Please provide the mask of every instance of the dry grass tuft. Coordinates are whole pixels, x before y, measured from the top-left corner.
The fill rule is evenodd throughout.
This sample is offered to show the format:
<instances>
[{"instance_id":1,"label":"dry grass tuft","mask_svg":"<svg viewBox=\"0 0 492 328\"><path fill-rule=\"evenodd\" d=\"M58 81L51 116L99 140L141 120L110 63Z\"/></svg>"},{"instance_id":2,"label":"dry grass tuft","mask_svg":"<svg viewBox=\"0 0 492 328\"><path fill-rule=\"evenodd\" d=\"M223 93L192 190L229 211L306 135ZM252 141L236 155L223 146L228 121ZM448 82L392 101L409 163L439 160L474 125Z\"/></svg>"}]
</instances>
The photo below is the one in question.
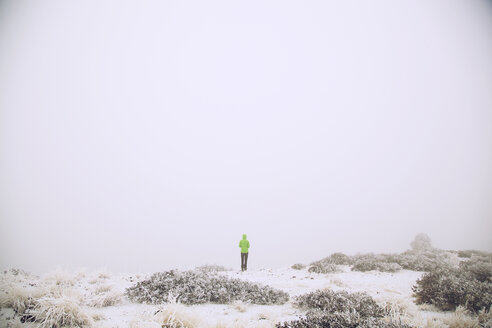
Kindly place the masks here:
<instances>
[{"instance_id":1,"label":"dry grass tuft","mask_svg":"<svg viewBox=\"0 0 492 328\"><path fill-rule=\"evenodd\" d=\"M142 321L138 319L134 319L129 322L129 328L162 328L161 325L156 322L152 321Z\"/></svg>"},{"instance_id":2,"label":"dry grass tuft","mask_svg":"<svg viewBox=\"0 0 492 328\"><path fill-rule=\"evenodd\" d=\"M472 318L463 306L458 306L455 311L450 318L446 318L443 323L447 324L450 328L480 328L479 322L477 318Z\"/></svg>"},{"instance_id":3,"label":"dry grass tuft","mask_svg":"<svg viewBox=\"0 0 492 328\"><path fill-rule=\"evenodd\" d=\"M164 328L192 328L199 327L200 323L200 319L183 305L179 303L172 303L161 309L159 313L156 315L158 323Z\"/></svg>"},{"instance_id":4,"label":"dry grass tuft","mask_svg":"<svg viewBox=\"0 0 492 328\"><path fill-rule=\"evenodd\" d=\"M175 301L177 300L170 295L169 296L167 305L159 307L159 310L153 314L145 313L142 314L138 317L129 322L129 328L194 328L203 326L200 318L184 305Z\"/></svg>"},{"instance_id":5,"label":"dry grass tuft","mask_svg":"<svg viewBox=\"0 0 492 328\"><path fill-rule=\"evenodd\" d=\"M68 272L64 270L60 269L56 269L56 270L47 274L43 277L45 282L49 284L54 284L60 286L70 287L75 285L76 279Z\"/></svg>"},{"instance_id":6,"label":"dry grass tuft","mask_svg":"<svg viewBox=\"0 0 492 328\"><path fill-rule=\"evenodd\" d=\"M418 305L418 309L421 311L432 312L441 312L441 310L437 307L434 305L425 303L423 304Z\"/></svg>"},{"instance_id":7,"label":"dry grass tuft","mask_svg":"<svg viewBox=\"0 0 492 328\"><path fill-rule=\"evenodd\" d=\"M442 328L446 326L442 321L441 319L437 318L428 318L424 327L425 328Z\"/></svg>"},{"instance_id":8,"label":"dry grass tuft","mask_svg":"<svg viewBox=\"0 0 492 328\"><path fill-rule=\"evenodd\" d=\"M239 300L232 303L232 307L238 311L243 313L247 311L247 306L248 304L242 301Z\"/></svg>"},{"instance_id":9,"label":"dry grass tuft","mask_svg":"<svg viewBox=\"0 0 492 328\"><path fill-rule=\"evenodd\" d=\"M492 305L487 312L485 309L480 310L478 314L478 319L481 326L485 328L492 328Z\"/></svg>"},{"instance_id":10,"label":"dry grass tuft","mask_svg":"<svg viewBox=\"0 0 492 328\"><path fill-rule=\"evenodd\" d=\"M87 302L89 306L100 308L103 307L113 306L121 303L122 300L124 296L123 293L122 293L115 291L108 291L110 292L95 295Z\"/></svg>"},{"instance_id":11,"label":"dry grass tuft","mask_svg":"<svg viewBox=\"0 0 492 328\"><path fill-rule=\"evenodd\" d=\"M95 321L105 320L106 318L107 317L103 314L98 312L91 314L92 319Z\"/></svg>"},{"instance_id":12,"label":"dry grass tuft","mask_svg":"<svg viewBox=\"0 0 492 328\"><path fill-rule=\"evenodd\" d=\"M348 286L341 280L337 278L332 278L334 279L330 279L330 284L332 284L338 287L343 288Z\"/></svg>"},{"instance_id":13,"label":"dry grass tuft","mask_svg":"<svg viewBox=\"0 0 492 328\"><path fill-rule=\"evenodd\" d=\"M111 278L111 277L110 273L105 270L101 270L101 272L100 270L97 276L100 279L107 279Z\"/></svg>"},{"instance_id":14,"label":"dry grass tuft","mask_svg":"<svg viewBox=\"0 0 492 328\"><path fill-rule=\"evenodd\" d=\"M100 294L111 291L113 287L110 285L98 285L97 287L96 285L95 291L94 289L95 294Z\"/></svg>"},{"instance_id":15,"label":"dry grass tuft","mask_svg":"<svg viewBox=\"0 0 492 328\"><path fill-rule=\"evenodd\" d=\"M64 296L58 298L46 297L39 299L34 310L31 312L39 323L39 328L60 328L65 326L72 327L92 327L94 323L92 318L82 310L74 299L64 295Z\"/></svg>"},{"instance_id":16,"label":"dry grass tuft","mask_svg":"<svg viewBox=\"0 0 492 328\"><path fill-rule=\"evenodd\" d=\"M24 288L16 286L9 285L7 286L2 286L2 291L0 294L0 308L11 308L17 313L23 314L29 308L33 307L35 303L36 299L40 298L47 294L46 290L42 288Z\"/></svg>"}]
</instances>

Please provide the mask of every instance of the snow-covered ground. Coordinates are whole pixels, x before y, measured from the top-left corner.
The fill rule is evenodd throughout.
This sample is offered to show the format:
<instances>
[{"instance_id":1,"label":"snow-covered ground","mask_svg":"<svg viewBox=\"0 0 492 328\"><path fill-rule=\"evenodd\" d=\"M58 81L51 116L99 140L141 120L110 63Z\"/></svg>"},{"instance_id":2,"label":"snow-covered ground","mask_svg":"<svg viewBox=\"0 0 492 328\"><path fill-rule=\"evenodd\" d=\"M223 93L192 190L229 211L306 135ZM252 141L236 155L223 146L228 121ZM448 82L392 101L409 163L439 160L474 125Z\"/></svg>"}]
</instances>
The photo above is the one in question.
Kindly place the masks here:
<instances>
[{"instance_id":1,"label":"snow-covered ground","mask_svg":"<svg viewBox=\"0 0 492 328\"><path fill-rule=\"evenodd\" d=\"M412 286L423 273L404 270L396 273L368 272L353 272L346 266L342 266L342 272L326 274L309 273L307 269L295 270L290 268L249 270L245 272L237 271L225 271L218 274L263 284L283 290L291 296L291 301L283 305L262 305L246 304L238 302L226 305L216 304L209 304L186 306L181 304L155 305L132 303L124 295L125 289L148 277L140 275L114 275L103 272L95 273L77 273L57 272L41 277L18 275L9 277L10 281L2 281L1 287L17 290L49 289L58 288L62 292L71 296L94 321L94 327L104 328L145 327L161 327L154 318L160 315L173 315L181 320L187 320L197 327L273 327L276 323L295 319L305 312L292 305L293 297L320 289L345 290L349 292L366 292L382 305L388 305L397 308L403 320L424 328L428 322L451 314L443 312L438 312L431 307L415 306L412 296ZM15 316L12 308L2 307L0 311L0 327L35 327L35 324L20 324L19 316ZM116 305L104 306L104 298Z\"/></svg>"}]
</instances>

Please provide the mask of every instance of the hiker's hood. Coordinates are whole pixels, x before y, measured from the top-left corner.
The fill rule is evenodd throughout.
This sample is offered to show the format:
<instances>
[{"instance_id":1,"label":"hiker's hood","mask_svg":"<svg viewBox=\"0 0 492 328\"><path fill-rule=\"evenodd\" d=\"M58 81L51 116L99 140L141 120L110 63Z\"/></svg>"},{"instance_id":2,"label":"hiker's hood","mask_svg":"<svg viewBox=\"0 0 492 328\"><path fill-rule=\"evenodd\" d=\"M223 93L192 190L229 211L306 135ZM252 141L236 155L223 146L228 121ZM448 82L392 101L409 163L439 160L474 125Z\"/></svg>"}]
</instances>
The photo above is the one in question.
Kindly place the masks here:
<instances>
[{"instance_id":1,"label":"hiker's hood","mask_svg":"<svg viewBox=\"0 0 492 328\"><path fill-rule=\"evenodd\" d=\"M246 234L243 234L242 237L243 240L246 240L247 236Z\"/></svg>"}]
</instances>

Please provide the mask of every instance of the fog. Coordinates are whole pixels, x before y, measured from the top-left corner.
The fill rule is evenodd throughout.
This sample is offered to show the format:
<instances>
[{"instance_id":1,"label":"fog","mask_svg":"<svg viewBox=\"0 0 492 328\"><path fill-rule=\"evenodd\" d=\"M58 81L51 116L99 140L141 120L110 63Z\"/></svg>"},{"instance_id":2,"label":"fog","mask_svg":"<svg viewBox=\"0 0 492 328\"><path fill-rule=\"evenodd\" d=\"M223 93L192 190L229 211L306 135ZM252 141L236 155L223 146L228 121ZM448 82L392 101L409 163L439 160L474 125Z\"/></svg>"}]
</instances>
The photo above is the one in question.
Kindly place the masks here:
<instances>
[{"instance_id":1,"label":"fog","mask_svg":"<svg viewBox=\"0 0 492 328\"><path fill-rule=\"evenodd\" d=\"M334 252L398 252L407 249L416 233L427 232L436 248L492 250L492 2L473 0L372 1L2 1L0 5L0 268L16 267L41 274L58 266L69 269L105 267L112 271L143 272L216 263L239 269L239 240L245 232L250 242L249 268L278 267L317 260Z\"/></svg>"}]
</instances>

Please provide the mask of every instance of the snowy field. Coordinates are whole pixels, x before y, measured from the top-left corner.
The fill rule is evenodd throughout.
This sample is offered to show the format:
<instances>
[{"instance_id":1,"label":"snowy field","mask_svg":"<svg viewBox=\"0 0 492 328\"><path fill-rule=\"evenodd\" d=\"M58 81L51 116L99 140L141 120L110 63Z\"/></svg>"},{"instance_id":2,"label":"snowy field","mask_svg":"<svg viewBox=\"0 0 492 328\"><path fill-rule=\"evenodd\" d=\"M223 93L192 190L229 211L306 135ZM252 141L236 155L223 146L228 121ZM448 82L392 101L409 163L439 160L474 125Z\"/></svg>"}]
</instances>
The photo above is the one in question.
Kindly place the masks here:
<instances>
[{"instance_id":1,"label":"snowy field","mask_svg":"<svg viewBox=\"0 0 492 328\"><path fill-rule=\"evenodd\" d=\"M376 300L380 306L394 308L402 322L421 327L446 327L444 321L457 314L450 312L442 312L431 306L415 304L412 295L412 286L423 273L405 270L395 273L351 271L349 266L340 266L341 272L325 274L311 273L307 269L295 270L291 268L250 270L245 272L233 270L218 272L217 274L270 286L287 292L291 300L282 305L258 305L236 302L229 304L203 304L186 306L178 303L151 305L131 302L125 294L125 289L151 276L111 274L105 271L95 272L67 272L59 270L40 277L21 272L9 271L1 276L2 295L0 317L0 327L38 327L43 325L36 323L21 323L19 315L15 313L13 308L20 307L23 297L41 297L46 294L57 295L59 302L63 302L78 315L83 317L87 326L105 328L143 327L274 327L276 323L293 320L306 313L295 306L292 301L295 296L321 289L327 289L335 291L344 290L350 292L366 292ZM79 322L66 325L78 326ZM18 304L8 304L16 302L11 299L16 298Z\"/></svg>"}]
</instances>

